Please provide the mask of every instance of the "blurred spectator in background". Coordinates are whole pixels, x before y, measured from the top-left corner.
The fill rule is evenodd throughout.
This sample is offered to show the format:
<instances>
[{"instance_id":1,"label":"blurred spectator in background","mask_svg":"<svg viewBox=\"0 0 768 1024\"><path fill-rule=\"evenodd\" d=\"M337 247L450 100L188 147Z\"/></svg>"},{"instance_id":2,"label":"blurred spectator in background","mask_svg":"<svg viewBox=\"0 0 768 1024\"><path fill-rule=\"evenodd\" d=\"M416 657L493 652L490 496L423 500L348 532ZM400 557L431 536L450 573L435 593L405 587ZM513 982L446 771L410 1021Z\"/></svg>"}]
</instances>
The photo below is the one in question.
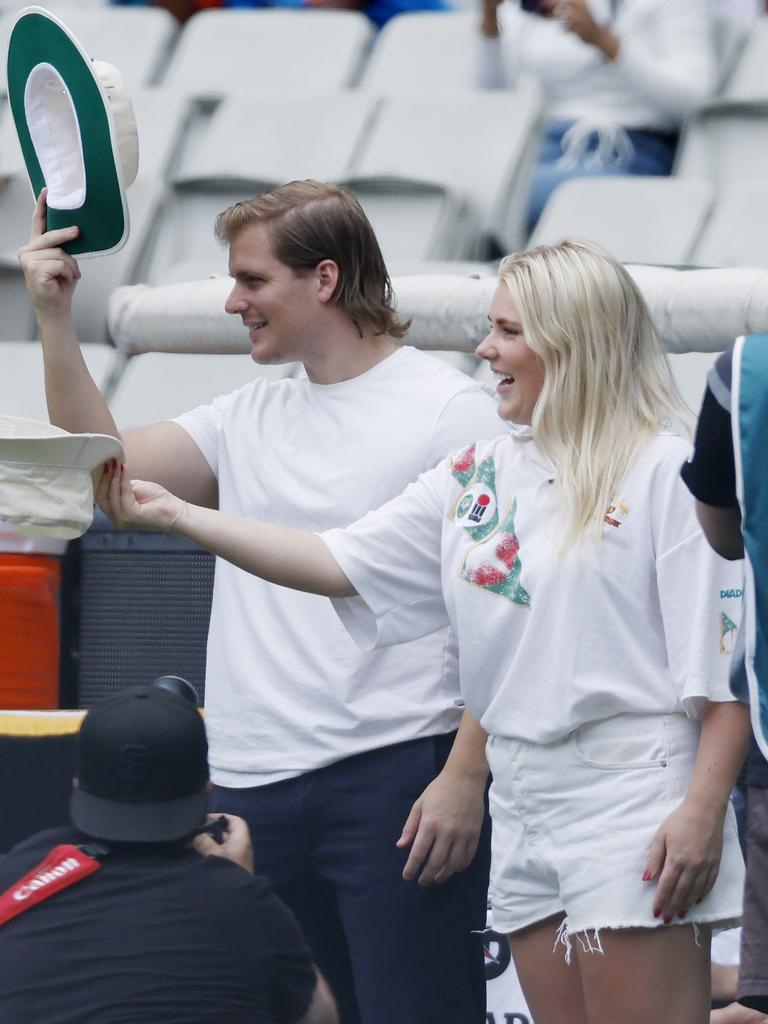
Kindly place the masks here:
<instances>
[{"instance_id":1,"label":"blurred spectator in background","mask_svg":"<svg viewBox=\"0 0 768 1024\"><path fill-rule=\"evenodd\" d=\"M626 174L667 175L672 169L681 121L713 92L717 71L709 0L521 0L522 8L509 0L482 0L479 84L490 88L511 85L518 74L534 75L540 81L545 96L545 138L534 179L529 215L532 228L552 191L563 181L577 176Z\"/></svg>"},{"instance_id":2,"label":"blurred spectator in background","mask_svg":"<svg viewBox=\"0 0 768 1024\"><path fill-rule=\"evenodd\" d=\"M693 456L683 467L682 476L694 496L702 528L712 547L727 559L744 557L743 525L750 562L746 600L748 609L742 621L756 620L758 634L766 635L765 603L749 592L752 585L757 595L764 592L768 570L765 555L768 533L765 528L765 484L768 468L764 456L765 427L768 422L768 359L767 336L740 338L735 347L722 354L710 371L699 420ZM710 1024L755 1024L768 1018L768 764L754 740L746 762L747 808L747 864L740 962L735 1003L713 1012ZM768 680L760 675L760 643L750 644L742 631L735 644L731 686L735 694L745 701L749 697L744 653L750 653L751 668L759 683L761 705L768 700ZM761 715L752 715L753 724L762 719L762 750L768 743L764 725L768 714L764 707ZM740 422L734 432L733 415ZM734 445L734 436L740 437L740 446Z\"/></svg>"},{"instance_id":3,"label":"blurred spectator in background","mask_svg":"<svg viewBox=\"0 0 768 1024\"><path fill-rule=\"evenodd\" d=\"M199 10L214 8L262 8L273 7L303 9L338 9L362 11L379 28L394 16L403 13L415 11L446 11L451 9L451 4L444 0L156 0L152 5L164 7L177 17L182 23ZM144 5L144 0L137 4L137 0L112 0L114 4L131 6Z\"/></svg>"},{"instance_id":4,"label":"blurred spectator in background","mask_svg":"<svg viewBox=\"0 0 768 1024\"><path fill-rule=\"evenodd\" d=\"M766 3L762 0L712 0L712 7L715 14L733 15L742 19L749 24L754 23L762 14L766 13Z\"/></svg>"}]
</instances>

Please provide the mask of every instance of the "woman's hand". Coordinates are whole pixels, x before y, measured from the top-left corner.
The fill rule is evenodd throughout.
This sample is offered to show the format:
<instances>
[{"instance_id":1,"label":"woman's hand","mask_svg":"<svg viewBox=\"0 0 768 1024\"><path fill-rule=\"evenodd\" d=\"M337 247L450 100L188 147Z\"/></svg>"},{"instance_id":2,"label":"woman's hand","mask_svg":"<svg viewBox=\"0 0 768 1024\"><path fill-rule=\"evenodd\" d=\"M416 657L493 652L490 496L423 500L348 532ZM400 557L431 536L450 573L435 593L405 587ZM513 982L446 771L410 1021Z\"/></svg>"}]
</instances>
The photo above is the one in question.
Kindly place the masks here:
<instances>
[{"instance_id":1,"label":"woman's hand","mask_svg":"<svg viewBox=\"0 0 768 1024\"><path fill-rule=\"evenodd\" d=\"M94 492L96 502L117 528L152 531L168 531L179 519L187 507L185 502L157 484L139 480L129 480L123 464L111 459L104 466Z\"/></svg>"},{"instance_id":2,"label":"woman's hand","mask_svg":"<svg viewBox=\"0 0 768 1024\"><path fill-rule=\"evenodd\" d=\"M618 53L619 39L613 33L608 25L602 25L596 22L586 0L541 0L541 13L546 17L554 18L560 21L566 30L578 36L582 41L599 49L612 61Z\"/></svg>"},{"instance_id":3,"label":"woman's hand","mask_svg":"<svg viewBox=\"0 0 768 1024\"><path fill-rule=\"evenodd\" d=\"M500 34L500 30L498 20L498 9L503 0L481 0L481 23L480 28L483 35L489 38L495 38Z\"/></svg>"},{"instance_id":4,"label":"woman's hand","mask_svg":"<svg viewBox=\"0 0 768 1024\"><path fill-rule=\"evenodd\" d=\"M675 915L682 919L693 905L701 901L713 887L718 874L723 844L724 815L718 810L714 810L684 799L680 807L665 819L650 844L643 881L659 880L653 906L654 916L663 918L665 924L669 924Z\"/></svg>"}]
</instances>

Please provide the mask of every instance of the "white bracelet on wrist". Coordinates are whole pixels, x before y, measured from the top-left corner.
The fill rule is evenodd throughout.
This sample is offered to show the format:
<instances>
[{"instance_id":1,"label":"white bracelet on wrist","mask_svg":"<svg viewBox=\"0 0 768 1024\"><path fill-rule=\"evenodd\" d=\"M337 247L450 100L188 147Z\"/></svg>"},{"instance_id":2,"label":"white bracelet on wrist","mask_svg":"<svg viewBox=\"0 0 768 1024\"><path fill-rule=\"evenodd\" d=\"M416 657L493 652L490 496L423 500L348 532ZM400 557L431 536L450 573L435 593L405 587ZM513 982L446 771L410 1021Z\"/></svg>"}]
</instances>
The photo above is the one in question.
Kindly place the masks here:
<instances>
[{"instance_id":1,"label":"white bracelet on wrist","mask_svg":"<svg viewBox=\"0 0 768 1024\"><path fill-rule=\"evenodd\" d=\"M183 501L181 506L171 521L169 522L164 531L164 533L169 533L176 524L182 515L188 508L188 503L185 501Z\"/></svg>"}]
</instances>

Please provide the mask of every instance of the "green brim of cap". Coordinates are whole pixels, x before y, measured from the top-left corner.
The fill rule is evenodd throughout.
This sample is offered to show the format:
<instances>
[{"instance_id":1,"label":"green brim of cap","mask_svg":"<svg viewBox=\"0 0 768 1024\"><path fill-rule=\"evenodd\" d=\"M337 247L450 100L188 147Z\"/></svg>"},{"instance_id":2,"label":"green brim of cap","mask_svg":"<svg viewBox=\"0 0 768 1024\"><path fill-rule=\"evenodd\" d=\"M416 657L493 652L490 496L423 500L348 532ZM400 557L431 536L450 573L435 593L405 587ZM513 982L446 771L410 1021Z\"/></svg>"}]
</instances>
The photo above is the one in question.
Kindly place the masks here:
<instances>
[{"instance_id":1,"label":"green brim of cap","mask_svg":"<svg viewBox=\"0 0 768 1024\"><path fill-rule=\"evenodd\" d=\"M127 211L106 99L86 57L76 41L59 21L41 9L35 8L21 13L12 31L9 44L7 77L9 102L34 195L38 197L46 182L28 128L24 102L27 81L32 70L41 63L48 63L58 72L66 86L76 110L80 129L86 181L86 196L82 206L73 210L48 209L47 228L51 230L76 225L80 228L79 236L63 247L73 255L117 251L127 238L128 224Z\"/></svg>"}]
</instances>

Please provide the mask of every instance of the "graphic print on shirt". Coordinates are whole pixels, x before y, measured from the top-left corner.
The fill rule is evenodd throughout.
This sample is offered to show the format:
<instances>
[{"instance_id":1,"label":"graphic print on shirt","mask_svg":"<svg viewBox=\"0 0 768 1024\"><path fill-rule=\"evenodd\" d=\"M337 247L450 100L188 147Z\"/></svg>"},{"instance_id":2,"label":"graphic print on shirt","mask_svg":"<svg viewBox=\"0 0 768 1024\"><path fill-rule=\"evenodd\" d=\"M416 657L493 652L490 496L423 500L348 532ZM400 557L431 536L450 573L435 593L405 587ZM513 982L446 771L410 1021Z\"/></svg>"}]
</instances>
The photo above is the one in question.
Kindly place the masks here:
<instances>
[{"instance_id":1,"label":"graphic print on shirt","mask_svg":"<svg viewBox=\"0 0 768 1024\"><path fill-rule=\"evenodd\" d=\"M453 455L451 461L451 472L453 477L464 487L469 483L473 476L475 471L475 458L476 446L473 444L460 450Z\"/></svg>"},{"instance_id":2,"label":"graphic print on shirt","mask_svg":"<svg viewBox=\"0 0 768 1024\"><path fill-rule=\"evenodd\" d=\"M519 555L519 543L515 531L515 517L517 509L516 498L498 530L490 537L471 548L466 557L460 574L462 578L475 585L505 597L514 604L523 607L530 607L531 601L530 596L520 581L522 565Z\"/></svg>"},{"instance_id":3,"label":"graphic print on shirt","mask_svg":"<svg viewBox=\"0 0 768 1024\"><path fill-rule=\"evenodd\" d=\"M615 496L611 498L606 514L604 517L604 522L613 527L618 528L629 513L629 508L620 496Z\"/></svg>"},{"instance_id":4,"label":"graphic print on shirt","mask_svg":"<svg viewBox=\"0 0 768 1024\"><path fill-rule=\"evenodd\" d=\"M738 627L737 625L725 612L721 612L720 623L720 641L719 648L721 654L730 655L733 653L735 639Z\"/></svg>"},{"instance_id":5,"label":"graphic print on shirt","mask_svg":"<svg viewBox=\"0 0 768 1024\"><path fill-rule=\"evenodd\" d=\"M496 488L495 466L492 457L485 458L475 469L475 445L460 451L452 461L452 475L465 489L457 501L453 514L454 523L468 534L475 543L466 556L460 574L461 578L475 585L500 595L521 607L530 607L530 596L520 582L522 565L519 555L519 543L515 532L516 498L500 526Z\"/></svg>"},{"instance_id":6,"label":"graphic print on shirt","mask_svg":"<svg viewBox=\"0 0 768 1024\"><path fill-rule=\"evenodd\" d=\"M474 541L478 542L489 536L498 526L499 520L496 493L495 466L492 457L487 457L477 467L473 476L469 467L457 469L455 460L452 466L452 475L465 486L469 484L455 506L454 517L455 524L465 529ZM471 450L472 468L474 470L474 445Z\"/></svg>"}]
</instances>

